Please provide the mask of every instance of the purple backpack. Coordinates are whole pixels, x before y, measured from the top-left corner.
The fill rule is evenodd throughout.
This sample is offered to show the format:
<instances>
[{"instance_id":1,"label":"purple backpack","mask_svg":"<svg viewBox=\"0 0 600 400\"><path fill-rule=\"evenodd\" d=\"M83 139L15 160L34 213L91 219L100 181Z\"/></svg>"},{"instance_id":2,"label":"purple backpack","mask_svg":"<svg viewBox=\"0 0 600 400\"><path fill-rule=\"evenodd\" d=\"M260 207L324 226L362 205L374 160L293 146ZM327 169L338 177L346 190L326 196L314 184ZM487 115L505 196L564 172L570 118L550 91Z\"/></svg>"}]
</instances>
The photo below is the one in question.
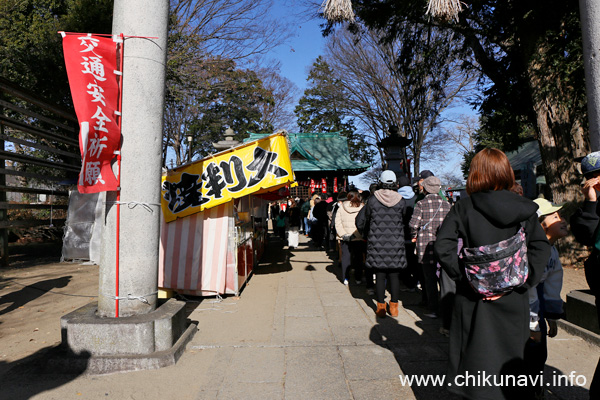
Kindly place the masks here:
<instances>
[{"instance_id":1,"label":"purple backpack","mask_svg":"<svg viewBox=\"0 0 600 400\"><path fill-rule=\"evenodd\" d=\"M523 285L529 274L525 230L523 221L520 230L512 237L497 243L471 248L462 248L461 257L465 267L466 276L473 289L485 297L495 296L512 291L516 287Z\"/></svg>"}]
</instances>

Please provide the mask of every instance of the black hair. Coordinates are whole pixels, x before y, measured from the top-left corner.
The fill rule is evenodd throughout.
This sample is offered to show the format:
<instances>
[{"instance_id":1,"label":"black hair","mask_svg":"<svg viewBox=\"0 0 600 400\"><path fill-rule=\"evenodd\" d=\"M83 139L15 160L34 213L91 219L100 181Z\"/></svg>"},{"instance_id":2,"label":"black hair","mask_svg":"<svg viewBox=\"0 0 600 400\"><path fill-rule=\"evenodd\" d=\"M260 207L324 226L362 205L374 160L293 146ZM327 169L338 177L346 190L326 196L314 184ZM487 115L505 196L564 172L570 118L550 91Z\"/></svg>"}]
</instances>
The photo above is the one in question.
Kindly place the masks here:
<instances>
[{"instance_id":1,"label":"black hair","mask_svg":"<svg viewBox=\"0 0 600 400\"><path fill-rule=\"evenodd\" d=\"M379 185L379 189L397 190L398 188L397 184L395 183L380 183Z\"/></svg>"}]
</instances>

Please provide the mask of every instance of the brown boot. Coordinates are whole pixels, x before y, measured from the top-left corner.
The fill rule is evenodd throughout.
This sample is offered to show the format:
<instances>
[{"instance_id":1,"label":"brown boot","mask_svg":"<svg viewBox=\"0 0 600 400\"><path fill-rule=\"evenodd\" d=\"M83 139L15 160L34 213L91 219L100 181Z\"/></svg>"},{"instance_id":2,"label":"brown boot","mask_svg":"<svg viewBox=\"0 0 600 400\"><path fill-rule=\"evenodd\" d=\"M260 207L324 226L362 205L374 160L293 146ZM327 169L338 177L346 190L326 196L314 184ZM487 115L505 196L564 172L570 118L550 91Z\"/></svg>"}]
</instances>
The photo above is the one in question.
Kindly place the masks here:
<instances>
[{"instance_id":1,"label":"brown boot","mask_svg":"<svg viewBox=\"0 0 600 400\"><path fill-rule=\"evenodd\" d=\"M390 300L389 305L389 314L393 317L397 317L398 315L398 302L391 302Z\"/></svg>"},{"instance_id":2,"label":"brown boot","mask_svg":"<svg viewBox=\"0 0 600 400\"><path fill-rule=\"evenodd\" d=\"M384 318L386 315L386 303L379 303L378 301L377 305L376 316L380 318Z\"/></svg>"}]
</instances>

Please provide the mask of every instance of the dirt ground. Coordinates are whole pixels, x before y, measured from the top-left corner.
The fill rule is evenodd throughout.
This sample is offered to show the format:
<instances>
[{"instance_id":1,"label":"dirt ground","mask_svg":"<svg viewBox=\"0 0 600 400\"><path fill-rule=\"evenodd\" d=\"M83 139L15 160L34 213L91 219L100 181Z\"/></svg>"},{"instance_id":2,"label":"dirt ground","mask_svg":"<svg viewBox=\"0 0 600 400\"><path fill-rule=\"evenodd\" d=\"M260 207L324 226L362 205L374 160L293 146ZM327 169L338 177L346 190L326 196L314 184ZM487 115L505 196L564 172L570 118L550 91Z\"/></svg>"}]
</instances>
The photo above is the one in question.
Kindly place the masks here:
<instances>
[{"instance_id":1,"label":"dirt ground","mask_svg":"<svg viewBox=\"0 0 600 400\"><path fill-rule=\"evenodd\" d=\"M93 265L56 263L40 264L29 266L22 265L18 268L11 268L0 271L0 375L7 370L17 361L25 358L39 351L59 344L61 339L60 317L96 299L98 291L98 267Z\"/></svg>"}]
</instances>

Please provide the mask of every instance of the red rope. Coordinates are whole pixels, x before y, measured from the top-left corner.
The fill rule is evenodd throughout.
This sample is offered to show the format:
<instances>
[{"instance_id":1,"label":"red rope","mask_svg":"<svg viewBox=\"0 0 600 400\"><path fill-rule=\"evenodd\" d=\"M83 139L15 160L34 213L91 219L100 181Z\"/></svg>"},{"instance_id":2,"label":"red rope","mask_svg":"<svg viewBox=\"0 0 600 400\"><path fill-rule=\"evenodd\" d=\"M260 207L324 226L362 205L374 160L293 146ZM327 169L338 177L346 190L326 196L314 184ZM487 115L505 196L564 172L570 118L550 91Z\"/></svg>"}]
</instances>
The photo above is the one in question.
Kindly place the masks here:
<instances>
[{"instance_id":1,"label":"red rope","mask_svg":"<svg viewBox=\"0 0 600 400\"><path fill-rule=\"evenodd\" d=\"M121 146L119 146L119 152L117 156L118 174L117 181L118 179L116 210L116 263L115 280L116 292L115 317L119 318L119 269L120 237L120 209L121 175ZM118 123L119 133L121 137L122 115L122 103L123 83L124 45L124 39L119 46L120 50L119 70L121 73L119 81L119 98L118 107L119 114L117 119ZM123 39L123 34L120 34L121 39ZM118 141L121 141L120 136Z\"/></svg>"},{"instance_id":2,"label":"red rope","mask_svg":"<svg viewBox=\"0 0 600 400\"><path fill-rule=\"evenodd\" d=\"M154 39L158 39L158 37L137 36L126 35L120 34L119 36L122 38L141 38ZM58 33L63 33L67 35L88 35L88 33L67 32L62 31L58 31ZM111 37L115 35L110 34L90 34L94 36L107 37Z\"/></svg>"}]
</instances>

